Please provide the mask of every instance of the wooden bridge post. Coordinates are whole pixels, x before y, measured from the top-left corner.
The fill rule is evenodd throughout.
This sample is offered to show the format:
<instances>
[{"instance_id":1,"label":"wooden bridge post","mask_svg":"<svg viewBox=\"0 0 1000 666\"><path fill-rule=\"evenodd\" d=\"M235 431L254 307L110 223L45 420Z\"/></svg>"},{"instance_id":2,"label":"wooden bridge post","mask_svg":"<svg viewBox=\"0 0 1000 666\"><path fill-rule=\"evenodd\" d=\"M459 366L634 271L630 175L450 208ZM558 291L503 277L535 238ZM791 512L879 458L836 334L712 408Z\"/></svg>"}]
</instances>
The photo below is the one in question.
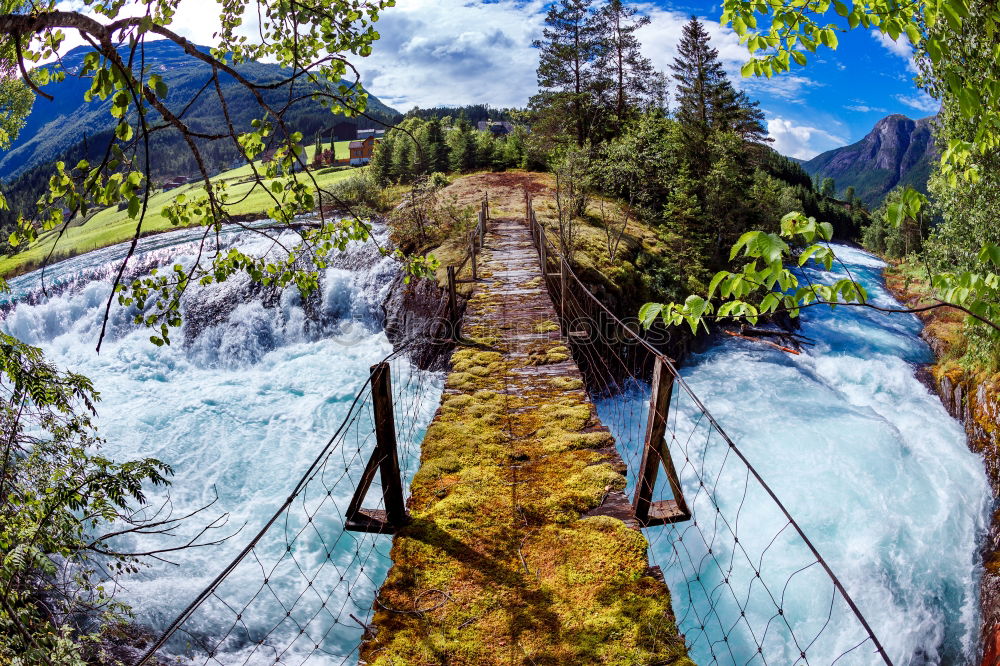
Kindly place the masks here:
<instances>
[{"instance_id":1,"label":"wooden bridge post","mask_svg":"<svg viewBox=\"0 0 1000 666\"><path fill-rule=\"evenodd\" d=\"M447 268L448 291L449 303L449 315L452 340L457 339L458 335L457 327L458 325L458 314L455 267L450 265Z\"/></svg>"},{"instance_id":2,"label":"wooden bridge post","mask_svg":"<svg viewBox=\"0 0 1000 666\"><path fill-rule=\"evenodd\" d=\"M398 457L389 363L384 362L371 366L372 401L376 441L375 448L368 462L346 512L345 530L378 533L392 533L407 522L407 517ZM376 470L380 473L384 509L366 509L361 506L373 480Z\"/></svg>"},{"instance_id":3,"label":"wooden bridge post","mask_svg":"<svg viewBox=\"0 0 1000 666\"><path fill-rule=\"evenodd\" d=\"M472 280L477 282L477 259L476 232L475 229L473 233L470 237L470 254L471 264Z\"/></svg>"},{"instance_id":4,"label":"wooden bridge post","mask_svg":"<svg viewBox=\"0 0 1000 666\"><path fill-rule=\"evenodd\" d=\"M560 314L559 312L561 334L563 338L568 338L569 334L569 326L567 320L568 281L568 263L564 257L560 257L560 269L559 273L560 283Z\"/></svg>"},{"instance_id":5,"label":"wooden bridge post","mask_svg":"<svg viewBox=\"0 0 1000 666\"><path fill-rule=\"evenodd\" d=\"M689 520L692 514L686 503L677 473L672 462L665 439L667 420L674 382L674 378L662 358L657 357L652 380L652 391L642 457L633 503L633 514L644 527ZM662 462L674 499L653 502L652 498L659 466Z\"/></svg>"},{"instance_id":6,"label":"wooden bridge post","mask_svg":"<svg viewBox=\"0 0 1000 666\"><path fill-rule=\"evenodd\" d=\"M536 231L538 237L538 241L540 265L543 278L543 281L547 281L547 275L548 271L547 264L547 251L546 240L544 230L538 223L533 210L532 210L531 217L531 221Z\"/></svg>"}]
</instances>

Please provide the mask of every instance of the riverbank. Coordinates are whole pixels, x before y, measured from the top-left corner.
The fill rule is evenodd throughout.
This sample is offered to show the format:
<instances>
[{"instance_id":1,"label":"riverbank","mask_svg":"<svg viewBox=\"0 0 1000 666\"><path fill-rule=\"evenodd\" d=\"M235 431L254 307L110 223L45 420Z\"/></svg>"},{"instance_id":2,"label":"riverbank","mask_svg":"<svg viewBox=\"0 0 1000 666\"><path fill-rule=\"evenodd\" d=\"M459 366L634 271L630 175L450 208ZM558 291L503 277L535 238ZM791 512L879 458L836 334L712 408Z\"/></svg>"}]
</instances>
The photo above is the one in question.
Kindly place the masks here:
<instances>
[{"instance_id":1,"label":"riverbank","mask_svg":"<svg viewBox=\"0 0 1000 666\"><path fill-rule=\"evenodd\" d=\"M969 366L960 362L965 347L964 316L959 312L945 308L918 313L924 324L921 335L932 349L937 360L928 367L931 383L948 412L964 424L970 449L982 456L994 498L1000 497L1000 374ZM982 666L997 666L1000 662L1000 511L995 508L989 533L982 551L984 571L981 587L982 638L983 652ZM899 301L911 307L917 307L933 303L927 283L904 265L890 263L884 271L886 285Z\"/></svg>"}]
</instances>

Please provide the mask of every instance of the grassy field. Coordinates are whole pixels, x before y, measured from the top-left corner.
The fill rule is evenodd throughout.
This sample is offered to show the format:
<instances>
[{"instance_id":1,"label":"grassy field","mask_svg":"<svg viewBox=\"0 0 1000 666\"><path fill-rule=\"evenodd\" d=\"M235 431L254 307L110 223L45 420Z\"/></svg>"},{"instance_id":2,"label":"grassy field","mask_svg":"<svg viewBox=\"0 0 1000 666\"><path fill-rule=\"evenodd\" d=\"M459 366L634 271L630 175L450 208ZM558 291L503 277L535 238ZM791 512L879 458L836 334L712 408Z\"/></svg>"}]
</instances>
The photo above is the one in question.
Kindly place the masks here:
<instances>
[{"instance_id":1,"label":"grassy field","mask_svg":"<svg viewBox=\"0 0 1000 666\"><path fill-rule=\"evenodd\" d=\"M36 269L52 251L52 261L66 258L125 241L134 235L136 222L128 217L127 212L109 208L93 215L82 224L74 221L59 240L54 252L52 248L58 236L56 231L47 232L25 251L9 256L0 257L0 276L12 276ZM252 173L250 165L245 165L213 177L212 182L225 181L228 185L228 199L231 204L227 209L231 215L263 215L274 203L264 188L251 182ZM158 212L179 194L199 191L201 184L197 183L154 194L149 199L149 209L143 223L142 234L159 232L173 228L169 221ZM354 168L332 167L313 172L319 186L324 187L357 173ZM335 143L337 158L347 157L349 141ZM312 161L314 145L306 146L307 161ZM268 185L271 181L265 179L264 184Z\"/></svg>"}]
</instances>

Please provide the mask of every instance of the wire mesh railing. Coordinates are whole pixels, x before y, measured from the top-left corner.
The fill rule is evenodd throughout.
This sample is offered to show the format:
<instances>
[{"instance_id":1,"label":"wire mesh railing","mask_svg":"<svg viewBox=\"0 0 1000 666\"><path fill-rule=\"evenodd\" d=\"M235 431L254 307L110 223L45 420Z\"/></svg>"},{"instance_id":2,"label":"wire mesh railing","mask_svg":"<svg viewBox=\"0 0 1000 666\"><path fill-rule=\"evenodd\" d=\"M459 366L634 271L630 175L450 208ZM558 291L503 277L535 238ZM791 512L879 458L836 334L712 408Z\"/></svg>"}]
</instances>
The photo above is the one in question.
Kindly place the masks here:
<instances>
[{"instance_id":1,"label":"wire mesh railing","mask_svg":"<svg viewBox=\"0 0 1000 666\"><path fill-rule=\"evenodd\" d=\"M539 256L539 268L561 319L562 334L568 339L604 425L609 428L628 467L627 481L637 519L645 526L651 563L660 568L671 590L677 624L695 661L700 664L849 664L893 663L844 585L764 479L715 420L672 364L645 332L622 321L585 286L537 219L529 196L525 195L526 221ZM661 465L666 473L655 474Z\"/></svg>"},{"instance_id":2,"label":"wire mesh railing","mask_svg":"<svg viewBox=\"0 0 1000 666\"><path fill-rule=\"evenodd\" d=\"M440 381L435 375L415 369L400 350L372 367L371 377L356 395L335 432L282 503L242 548L150 644L135 664L172 663L176 660L192 664L324 664L357 663L359 647L377 603L377 591L389 566L391 522L369 524L365 530L355 532L348 527L352 502L360 486L364 495L364 475L372 460L381 463L380 404L384 405L384 390L391 390L390 418L392 422L403 496L419 461L419 445L439 399ZM375 473L363 501L368 514L393 513L383 502L383 479Z\"/></svg>"}]
</instances>

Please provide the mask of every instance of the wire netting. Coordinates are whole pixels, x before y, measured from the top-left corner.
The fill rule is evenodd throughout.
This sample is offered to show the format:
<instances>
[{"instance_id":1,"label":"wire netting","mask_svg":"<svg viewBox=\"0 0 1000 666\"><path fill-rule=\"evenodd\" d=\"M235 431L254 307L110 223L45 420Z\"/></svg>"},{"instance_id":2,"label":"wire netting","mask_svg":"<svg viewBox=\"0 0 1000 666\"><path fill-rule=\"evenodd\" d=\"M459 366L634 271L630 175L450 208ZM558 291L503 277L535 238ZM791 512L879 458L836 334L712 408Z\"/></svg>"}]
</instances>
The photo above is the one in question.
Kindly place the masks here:
<instances>
[{"instance_id":1,"label":"wire netting","mask_svg":"<svg viewBox=\"0 0 1000 666\"><path fill-rule=\"evenodd\" d=\"M217 577L164 630L136 664L154 656L162 664L178 659L194 664L332 664L357 662L359 645L377 604L377 592L389 565L390 534L346 531L346 511L376 444L371 378L357 394L342 422L284 501L231 562L221 563ZM419 460L419 446L438 400L441 388L439 376L414 369L399 350L384 361L390 365L396 437L405 493ZM364 508L383 510L382 489L376 474L363 504Z\"/></svg>"}]
</instances>

